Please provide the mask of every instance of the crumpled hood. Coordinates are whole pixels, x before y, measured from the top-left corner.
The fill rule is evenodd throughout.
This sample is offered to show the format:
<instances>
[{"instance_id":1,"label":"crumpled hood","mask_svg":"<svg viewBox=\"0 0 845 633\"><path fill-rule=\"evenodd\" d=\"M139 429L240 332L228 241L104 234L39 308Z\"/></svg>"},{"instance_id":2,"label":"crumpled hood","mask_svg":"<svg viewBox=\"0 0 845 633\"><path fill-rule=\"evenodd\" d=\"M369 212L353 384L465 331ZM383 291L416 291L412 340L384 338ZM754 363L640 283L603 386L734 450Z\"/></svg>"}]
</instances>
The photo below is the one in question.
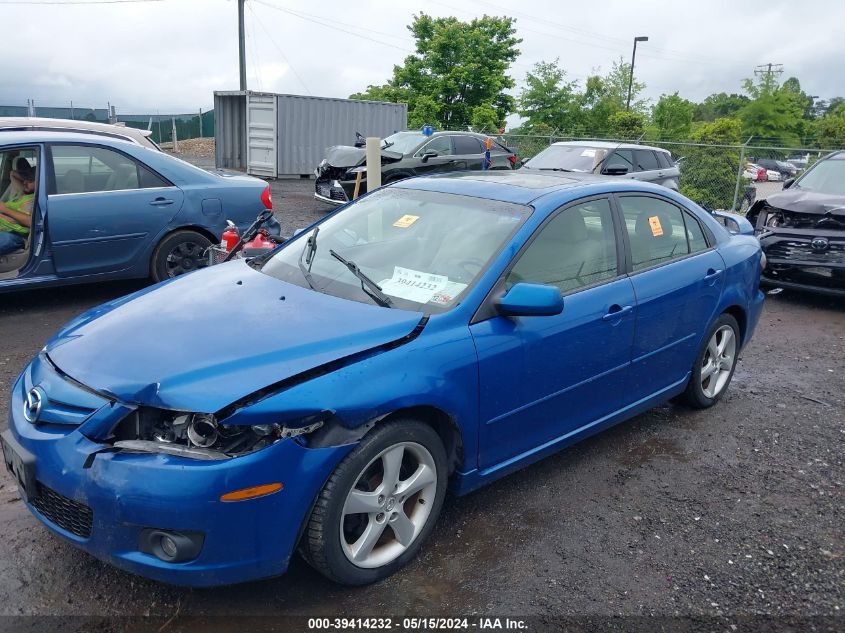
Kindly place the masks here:
<instances>
[{"instance_id":1,"label":"crumpled hood","mask_svg":"<svg viewBox=\"0 0 845 633\"><path fill-rule=\"evenodd\" d=\"M821 214L829 212L834 215L845 216L845 196L827 194L803 190L799 187L794 187L768 197L766 201L769 206L800 213Z\"/></svg>"},{"instance_id":2,"label":"crumpled hood","mask_svg":"<svg viewBox=\"0 0 845 633\"><path fill-rule=\"evenodd\" d=\"M125 402L185 411L214 412L264 387L339 358L401 339L411 333L421 319L421 314L345 300L296 286L257 271L241 260L205 269L93 309L67 324L46 346L47 356L62 372L84 385Z\"/></svg>"},{"instance_id":3,"label":"crumpled hood","mask_svg":"<svg viewBox=\"0 0 845 633\"><path fill-rule=\"evenodd\" d=\"M329 165L336 167L353 167L365 163L366 153L365 148L359 148L352 146L337 145L328 148L326 154L326 159ZM401 153L388 151L390 150L381 150L382 159L382 163L393 162L401 160L403 156Z\"/></svg>"}]
</instances>

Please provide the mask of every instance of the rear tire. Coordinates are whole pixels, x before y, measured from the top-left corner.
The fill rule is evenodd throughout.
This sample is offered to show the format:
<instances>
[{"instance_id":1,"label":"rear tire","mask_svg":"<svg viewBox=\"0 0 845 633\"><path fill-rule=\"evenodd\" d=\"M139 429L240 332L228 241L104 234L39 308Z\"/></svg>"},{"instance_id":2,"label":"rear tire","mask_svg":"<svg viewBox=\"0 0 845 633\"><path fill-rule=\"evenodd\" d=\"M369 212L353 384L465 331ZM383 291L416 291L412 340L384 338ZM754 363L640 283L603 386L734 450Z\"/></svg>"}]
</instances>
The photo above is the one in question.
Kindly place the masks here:
<instances>
[{"instance_id":1,"label":"rear tire","mask_svg":"<svg viewBox=\"0 0 845 633\"><path fill-rule=\"evenodd\" d=\"M167 235L156 248L153 255L151 265L151 277L157 283L209 265L206 251L211 244L210 240L200 233L190 230L180 230Z\"/></svg>"},{"instance_id":2,"label":"rear tire","mask_svg":"<svg viewBox=\"0 0 845 633\"><path fill-rule=\"evenodd\" d=\"M727 390L736 366L739 349L739 326L734 317L724 312L711 327L705 337L692 369L692 373L682 400L694 408L707 408L718 402Z\"/></svg>"},{"instance_id":3,"label":"rear tire","mask_svg":"<svg viewBox=\"0 0 845 633\"><path fill-rule=\"evenodd\" d=\"M413 559L432 530L441 510L447 483L447 460L442 441L434 429L416 420L398 419L378 426L364 437L359 444L338 466L320 492L302 537L300 551L309 564L332 581L347 585L365 585L389 576Z\"/></svg>"}]
</instances>

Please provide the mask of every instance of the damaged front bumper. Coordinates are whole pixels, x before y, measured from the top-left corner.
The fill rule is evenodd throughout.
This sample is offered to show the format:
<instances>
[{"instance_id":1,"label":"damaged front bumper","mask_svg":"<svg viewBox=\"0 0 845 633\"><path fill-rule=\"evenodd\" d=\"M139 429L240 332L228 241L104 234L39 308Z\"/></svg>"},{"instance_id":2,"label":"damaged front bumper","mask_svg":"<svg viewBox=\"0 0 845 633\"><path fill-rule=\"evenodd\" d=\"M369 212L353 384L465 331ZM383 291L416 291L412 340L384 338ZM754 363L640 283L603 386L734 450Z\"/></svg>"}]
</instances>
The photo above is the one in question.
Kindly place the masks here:
<instances>
[{"instance_id":1,"label":"damaged front bumper","mask_svg":"<svg viewBox=\"0 0 845 633\"><path fill-rule=\"evenodd\" d=\"M761 232L758 237L768 262L762 276L762 282L767 285L773 285L834 296L845 296L845 231L778 228Z\"/></svg>"},{"instance_id":2,"label":"damaged front bumper","mask_svg":"<svg viewBox=\"0 0 845 633\"><path fill-rule=\"evenodd\" d=\"M114 425L132 409L117 402L98 403L83 421L59 419L51 409L52 419L26 421L27 394L32 392L35 361L23 372L12 389L8 430L3 439L28 458L31 480L22 495L29 510L52 531L103 561L137 574L167 583L191 586L214 586L264 578L285 572L313 502L331 472L355 444L325 448L309 448L295 438L286 438L251 454L224 460L199 460L173 455L114 450L110 445L85 436L85 429ZM188 559L169 562L150 543L150 539L170 534L175 542L187 544ZM241 501L220 500L225 493L278 483L273 493ZM38 375L39 385L58 390L67 398L70 385L59 383L60 377L44 377L43 372ZM50 393L43 393L48 410Z\"/></svg>"}]
</instances>

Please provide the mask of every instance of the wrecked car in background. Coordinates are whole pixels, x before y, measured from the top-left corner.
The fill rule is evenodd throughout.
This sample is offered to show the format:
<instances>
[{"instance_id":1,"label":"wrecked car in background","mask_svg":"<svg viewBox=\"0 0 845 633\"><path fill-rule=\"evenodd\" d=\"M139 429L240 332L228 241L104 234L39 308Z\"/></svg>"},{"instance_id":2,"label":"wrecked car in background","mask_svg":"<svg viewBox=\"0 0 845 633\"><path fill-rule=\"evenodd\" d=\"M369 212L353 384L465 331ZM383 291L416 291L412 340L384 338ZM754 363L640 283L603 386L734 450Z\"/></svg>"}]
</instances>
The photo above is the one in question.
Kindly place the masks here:
<instances>
[{"instance_id":1,"label":"wrecked car in background","mask_svg":"<svg viewBox=\"0 0 845 633\"><path fill-rule=\"evenodd\" d=\"M438 173L481 169L487 136L470 132L444 131L427 135L420 131L402 131L383 139L381 148L382 162L382 184L387 184L410 177ZM326 156L316 169L315 199L334 205L341 205L353 199L357 176L361 173L360 195L366 192L366 151L360 142L353 146L335 146L328 148ZM494 141L491 151L491 170L514 169L518 160L514 152Z\"/></svg>"},{"instance_id":2,"label":"wrecked car in background","mask_svg":"<svg viewBox=\"0 0 845 633\"><path fill-rule=\"evenodd\" d=\"M796 180L784 181L784 191L754 204L746 217L754 226L768 261L762 280L766 284L838 296L845 296L845 150L828 155Z\"/></svg>"}]
</instances>

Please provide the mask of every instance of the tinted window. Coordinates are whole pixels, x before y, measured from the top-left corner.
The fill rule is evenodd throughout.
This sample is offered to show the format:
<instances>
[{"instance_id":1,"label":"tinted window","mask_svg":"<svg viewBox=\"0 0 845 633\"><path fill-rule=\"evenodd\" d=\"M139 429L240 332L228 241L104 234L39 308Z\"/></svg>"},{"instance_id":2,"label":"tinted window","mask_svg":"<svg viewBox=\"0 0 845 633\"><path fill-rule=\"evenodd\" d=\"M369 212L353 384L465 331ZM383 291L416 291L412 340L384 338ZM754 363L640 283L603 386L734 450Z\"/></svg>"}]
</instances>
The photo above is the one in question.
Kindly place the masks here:
<instances>
[{"instance_id":1,"label":"tinted window","mask_svg":"<svg viewBox=\"0 0 845 633\"><path fill-rule=\"evenodd\" d=\"M456 155L481 154L484 150L481 143L477 138L470 136L453 136L454 151Z\"/></svg>"},{"instance_id":2,"label":"tinted window","mask_svg":"<svg viewBox=\"0 0 845 633\"><path fill-rule=\"evenodd\" d=\"M686 228L682 211L676 206L656 198L640 196L621 196L619 200L631 246L633 270L640 270L679 257L687 255L690 251L686 233Z\"/></svg>"},{"instance_id":3,"label":"tinted window","mask_svg":"<svg viewBox=\"0 0 845 633\"><path fill-rule=\"evenodd\" d=\"M659 166L657 160L653 151L649 150L635 150L635 156L637 163L637 170L640 171L656 170Z\"/></svg>"},{"instance_id":4,"label":"tinted window","mask_svg":"<svg viewBox=\"0 0 845 633\"><path fill-rule=\"evenodd\" d=\"M615 150L613 155L609 158L605 164L604 169L625 167L629 172L636 171L633 160L633 154L632 150L625 149Z\"/></svg>"},{"instance_id":5,"label":"tinted window","mask_svg":"<svg viewBox=\"0 0 845 633\"><path fill-rule=\"evenodd\" d=\"M659 166L662 168L669 168L673 166L670 156L668 153L660 151L655 152L657 157Z\"/></svg>"},{"instance_id":6,"label":"tinted window","mask_svg":"<svg viewBox=\"0 0 845 633\"><path fill-rule=\"evenodd\" d=\"M102 147L88 146L58 145L52 147L53 168L56 182L56 194L112 191L164 186L169 185L155 174L125 155Z\"/></svg>"},{"instance_id":7,"label":"tinted window","mask_svg":"<svg viewBox=\"0 0 845 633\"><path fill-rule=\"evenodd\" d=\"M683 215L686 227L688 241L691 253L695 253L707 249L708 245L702 229L698 221L689 214L685 212Z\"/></svg>"},{"instance_id":8,"label":"tinted window","mask_svg":"<svg viewBox=\"0 0 845 633\"><path fill-rule=\"evenodd\" d=\"M494 153L505 153L509 154L512 152L508 148L497 142L494 142L493 147L491 151Z\"/></svg>"},{"instance_id":9,"label":"tinted window","mask_svg":"<svg viewBox=\"0 0 845 633\"><path fill-rule=\"evenodd\" d=\"M506 280L508 285L523 281L557 286L563 292L571 291L604 280L614 278L617 274L616 248L610 207L607 198L578 204L562 211L543 227L513 267Z\"/></svg>"},{"instance_id":10,"label":"tinted window","mask_svg":"<svg viewBox=\"0 0 845 633\"><path fill-rule=\"evenodd\" d=\"M440 156L452 154L452 147L450 139L448 136L440 136L434 138L422 148L419 153L420 155L425 152L430 151L435 151Z\"/></svg>"}]
</instances>

